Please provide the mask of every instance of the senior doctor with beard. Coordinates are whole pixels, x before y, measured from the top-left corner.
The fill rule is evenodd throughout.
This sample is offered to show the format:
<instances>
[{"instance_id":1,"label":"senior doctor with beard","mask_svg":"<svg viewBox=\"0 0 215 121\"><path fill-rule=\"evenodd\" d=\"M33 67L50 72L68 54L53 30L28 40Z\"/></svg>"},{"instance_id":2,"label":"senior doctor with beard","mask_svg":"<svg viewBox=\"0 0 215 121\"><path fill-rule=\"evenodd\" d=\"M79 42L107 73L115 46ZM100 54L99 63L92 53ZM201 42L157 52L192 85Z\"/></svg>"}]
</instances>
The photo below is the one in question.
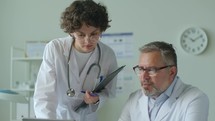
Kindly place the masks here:
<instances>
[{"instance_id":1,"label":"senior doctor with beard","mask_svg":"<svg viewBox=\"0 0 215 121\"><path fill-rule=\"evenodd\" d=\"M142 89L137 90L130 95L123 109L120 117L118 121L208 121L209 100L206 94L196 87L183 83L181 79L177 75L177 56L173 47L172 44L160 41L155 41L145 45L140 48L139 64L133 67L133 69L139 78Z\"/></svg>"}]
</instances>

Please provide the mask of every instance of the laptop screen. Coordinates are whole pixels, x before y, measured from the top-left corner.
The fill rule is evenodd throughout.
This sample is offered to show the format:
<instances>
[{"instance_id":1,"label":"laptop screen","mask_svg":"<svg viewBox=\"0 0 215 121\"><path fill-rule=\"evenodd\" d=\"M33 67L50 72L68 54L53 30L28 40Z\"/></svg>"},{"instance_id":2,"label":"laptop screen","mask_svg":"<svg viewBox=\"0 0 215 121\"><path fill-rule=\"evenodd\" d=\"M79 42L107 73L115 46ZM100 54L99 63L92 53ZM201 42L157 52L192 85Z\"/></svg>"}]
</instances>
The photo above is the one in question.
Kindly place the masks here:
<instances>
[{"instance_id":1,"label":"laptop screen","mask_svg":"<svg viewBox=\"0 0 215 121\"><path fill-rule=\"evenodd\" d=\"M22 121L76 121L74 120L68 120L54 119L44 119L30 118L23 118Z\"/></svg>"}]
</instances>

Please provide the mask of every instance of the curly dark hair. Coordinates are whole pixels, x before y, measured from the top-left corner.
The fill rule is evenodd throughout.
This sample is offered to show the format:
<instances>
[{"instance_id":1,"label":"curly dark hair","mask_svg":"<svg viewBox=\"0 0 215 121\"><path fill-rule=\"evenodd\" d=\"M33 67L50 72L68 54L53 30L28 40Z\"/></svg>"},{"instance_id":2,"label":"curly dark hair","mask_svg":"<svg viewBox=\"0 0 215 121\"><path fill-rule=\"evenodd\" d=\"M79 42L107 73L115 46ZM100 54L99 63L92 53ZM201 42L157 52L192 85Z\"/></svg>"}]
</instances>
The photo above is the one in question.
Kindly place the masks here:
<instances>
[{"instance_id":1,"label":"curly dark hair","mask_svg":"<svg viewBox=\"0 0 215 121\"><path fill-rule=\"evenodd\" d=\"M109 22L112 20L109 20L107 11L105 6L101 5L100 3L96 3L92 0L76 0L68 7L65 10L62 14L61 19L61 28L67 33L71 33L81 28L83 24L84 24L98 28L100 28L101 33L102 32L105 31L109 26L110 28Z\"/></svg>"}]
</instances>

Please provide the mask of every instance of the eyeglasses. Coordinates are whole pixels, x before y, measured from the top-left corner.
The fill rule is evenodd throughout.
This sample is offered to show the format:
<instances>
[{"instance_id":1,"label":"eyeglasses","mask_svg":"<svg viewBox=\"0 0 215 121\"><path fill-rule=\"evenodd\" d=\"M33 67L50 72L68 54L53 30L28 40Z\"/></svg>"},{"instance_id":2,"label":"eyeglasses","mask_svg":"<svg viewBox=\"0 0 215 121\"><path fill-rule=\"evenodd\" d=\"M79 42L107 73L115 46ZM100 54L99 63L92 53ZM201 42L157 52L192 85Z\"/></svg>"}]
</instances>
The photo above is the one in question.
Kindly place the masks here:
<instances>
[{"instance_id":1,"label":"eyeglasses","mask_svg":"<svg viewBox=\"0 0 215 121\"><path fill-rule=\"evenodd\" d=\"M160 70L170 67L175 66L173 65L168 65L161 67L151 67L145 68L138 65L136 66L134 66L133 69L135 73L139 76L145 71L146 72L150 75L148 76L155 76L158 72Z\"/></svg>"},{"instance_id":2,"label":"eyeglasses","mask_svg":"<svg viewBox=\"0 0 215 121\"><path fill-rule=\"evenodd\" d=\"M74 34L75 39L80 40L78 41L84 42L85 40L85 39L93 43L97 42L100 38L100 34L102 33L98 32L95 32L89 35L86 35L82 33L77 32L77 33Z\"/></svg>"}]
</instances>

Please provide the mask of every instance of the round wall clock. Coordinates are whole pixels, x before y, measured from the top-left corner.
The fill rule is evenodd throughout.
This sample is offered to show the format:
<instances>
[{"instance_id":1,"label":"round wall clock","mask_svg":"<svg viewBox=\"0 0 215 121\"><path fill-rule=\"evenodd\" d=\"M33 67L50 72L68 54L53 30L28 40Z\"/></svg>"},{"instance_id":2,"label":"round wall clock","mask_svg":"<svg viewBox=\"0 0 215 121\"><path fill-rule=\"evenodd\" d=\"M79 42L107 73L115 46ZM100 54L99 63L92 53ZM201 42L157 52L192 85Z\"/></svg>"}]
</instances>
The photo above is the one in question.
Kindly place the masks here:
<instances>
[{"instance_id":1,"label":"round wall clock","mask_svg":"<svg viewBox=\"0 0 215 121\"><path fill-rule=\"evenodd\" d=\"M188 53L191 54L197 55L203 52L207 47L208 43L208 39L206 34L204 30L200 28L196 27L189 27L191 28L187 28L182 34L180 39L180 43L183 50Z\"/></svg>"}]
</instances>

